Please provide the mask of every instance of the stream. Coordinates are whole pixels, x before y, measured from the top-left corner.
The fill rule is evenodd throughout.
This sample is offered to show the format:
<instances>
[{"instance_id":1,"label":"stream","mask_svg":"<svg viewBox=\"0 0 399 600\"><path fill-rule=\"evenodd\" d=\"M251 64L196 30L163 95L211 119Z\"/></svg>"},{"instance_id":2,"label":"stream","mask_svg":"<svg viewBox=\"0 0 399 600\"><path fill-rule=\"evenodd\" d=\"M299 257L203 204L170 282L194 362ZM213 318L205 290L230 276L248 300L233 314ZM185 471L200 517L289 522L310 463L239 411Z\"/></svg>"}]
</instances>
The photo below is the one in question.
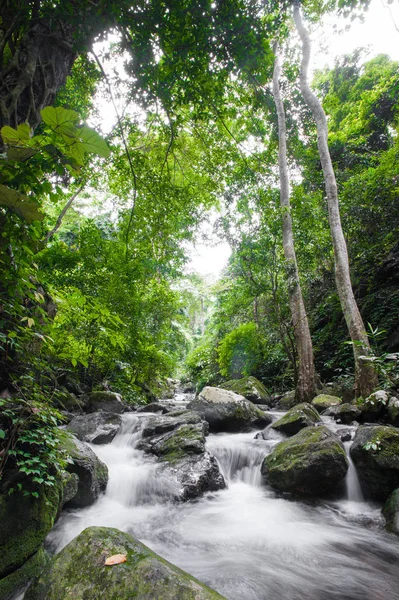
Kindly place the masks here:
<instances>
[{"instance_id":1,"label":"stream","mask_svg":"<svg viewBox=\"0 0 399 600\"><path fill-rule=\"evenodd\" d=\"M162 473L156 460L135 448L148 414L127 413L123 417L123 427L110 445L90 446L109 467L109 483L105 495L89 508L65 511L48 537L48 544L57 552L88 526L98 525L118 528L132 534L160 555L198 578L231 600L399 600L399 545L397 537L383 531L379 505L364 502L354 466L350 463L346 484L346 497L333 501L296 501L275 492L261 481L260 467L262 460L283 437L271 430L266 439L255 439L256 432L208 435L207 448L216 457L227 484L226 489L211 493L196 501L178 504L173 501L174 484ZM325 424L335 430L341 426L324 417ZM184 407L184 397L179 397L176 403ZM284 413L272 412L275 419ZM348 452L351 441L344 443Z\"/></svg>"}]
</instances>

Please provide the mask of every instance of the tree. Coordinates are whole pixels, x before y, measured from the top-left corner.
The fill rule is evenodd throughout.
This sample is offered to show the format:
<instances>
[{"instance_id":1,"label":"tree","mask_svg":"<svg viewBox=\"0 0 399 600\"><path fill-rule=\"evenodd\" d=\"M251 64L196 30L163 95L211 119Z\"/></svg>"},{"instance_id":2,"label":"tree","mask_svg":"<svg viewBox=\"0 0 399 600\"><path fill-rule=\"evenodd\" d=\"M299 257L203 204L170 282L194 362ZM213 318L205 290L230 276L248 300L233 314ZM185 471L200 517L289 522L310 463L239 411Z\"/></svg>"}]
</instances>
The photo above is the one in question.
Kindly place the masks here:
<instances>
[{"instance_id":1,"label":"tree","mask_svg":"<svg viewBox=\"0 0 399 600\"><path fill-rule=\"evenodd\" d=\"M278 120L278 136L279 154L278 159L280 179L280 204L283 212L282 217L283 244L288 282L288 290L298 357L298 377L296 385L296 397L301 402L310 402L315 395L315 375L312 342L310 334L309 326L300 283L293 236L287 156L286 141L286 125L284 105L281 97L279 81L281 70L281 58L278 43L275 47L275 62L273 78L273 90Z\"/></svg>"},{"instance_id":2,"label":"tree","mask_svg":"<svg viewBox=\"0 0 399 600\"><path fill-rule=\"evenodd\" d=\"M320 101L311 89L308 82L307 73L310 57L310 41L308 33L304 27L302 22L299 5L294 4L294 18L298 32L302 41L302 60L300 74L300 84L302 93L316 123L318 136L318 146L327 194L330 229L333 243L335 263L335 280L343 312L352 341L355 363L355 381L356 393L361 396L366 397L377 387L378 380L373 365L369 360L370 354L370 345L363 321L358 308L353 292L350 274L347 247L341 224L337 186L328 144L328 129L326 116Z\"/></svg>"}]
</instances>

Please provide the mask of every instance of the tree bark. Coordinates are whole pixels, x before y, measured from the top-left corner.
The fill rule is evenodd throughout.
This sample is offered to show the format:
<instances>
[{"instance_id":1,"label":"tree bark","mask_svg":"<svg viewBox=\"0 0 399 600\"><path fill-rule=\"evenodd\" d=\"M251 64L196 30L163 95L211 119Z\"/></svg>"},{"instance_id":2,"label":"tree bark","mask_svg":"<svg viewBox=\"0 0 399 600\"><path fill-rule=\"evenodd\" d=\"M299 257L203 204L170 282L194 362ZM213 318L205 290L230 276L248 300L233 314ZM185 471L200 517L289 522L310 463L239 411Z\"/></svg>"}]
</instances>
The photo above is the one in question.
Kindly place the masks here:
<instances>
[{"instance_id":1,"label":"tree bark","mask_svg":"<svg viewBox=\"0 0 399 600\"><path fill-rule=\"evenodd\" d=\"M296 387L296 397L301 402L310 402L316 394L315 389L315 374L312 344L307 316L303 299L300 283L294 243L290 201L290 189L287 160L286 139L286 124L285 113L280 91L279 80L281 72L281 59L278 44L275 44L275 57L273 79L273 94L277 112L278 125L279 154L278 159L280 183L280 203L282 211L282 223L283 245L288 283L288 292L298 358L298 377Z\"/></svg>"},{"instance_id":2,"label":"tree bark","mask_svg":"<svg viewBox=\"0 0 399 600\"><path fill-rule=\"evenodd\" d=\"M302 22L299 5L295 1L294 8L294 18L297 30L301 39L303 53L300 72L300 85L302 94L306 103L311 111L316 124L319 155L323 173L328 204L329 221L334 253L336 285L343 312L353 345L355 368L355 395L366 397L373 391L378 384L377 374L369 359L371 352L367 334L353 292L350 276L349 261L346 243L341 224L337 186L335 176L328 145L328 127L325 112L320 102L309 86L307 73L310 59L310 40L309 35Z\"/></svg>"}]
</instances>

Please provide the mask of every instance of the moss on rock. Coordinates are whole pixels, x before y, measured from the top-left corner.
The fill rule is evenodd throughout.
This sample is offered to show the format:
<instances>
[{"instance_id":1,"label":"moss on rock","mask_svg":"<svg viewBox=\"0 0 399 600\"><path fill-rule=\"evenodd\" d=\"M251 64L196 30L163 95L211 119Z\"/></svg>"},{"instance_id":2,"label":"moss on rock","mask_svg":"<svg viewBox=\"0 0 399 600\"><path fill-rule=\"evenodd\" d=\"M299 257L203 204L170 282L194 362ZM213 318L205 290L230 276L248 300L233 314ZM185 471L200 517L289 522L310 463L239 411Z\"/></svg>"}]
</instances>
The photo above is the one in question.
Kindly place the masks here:
<instances>
[{"instance_id":1,"label":"moss on rock","mask_svg":"<svg viewBox=\"0 0 399 600\"><path fill-rule=\"evenodd\" d=\"M259 380L252 376L228 381L220 385L221 388L232 391L242 396L248 400L254 403L260 404L265 403L269 405L270 397L265 387Z\"/></svg>"},{"instance_id":2,"label":"moss on rock","mask_svg":"<svg viewBox=\"0 0 399 600\"><path fill-rule=\"evenodd\" d=\"M292 408L282 417L273 423L271 426L274 430L280 431L288 435L293 435L297 433L302 429L306 427L311 426L322 421L316 409L307 403L301 403Z\"/></svg>"},{"instance_id":3,"label":"moss on rock","mask_svg":"<svg viewBox=\"0 0 399 600\"><path fill-rule=\"evenodd\" d=\"M262 473L271 486L281 491L287 491L305 495L318 495L333 491L343 481L348 468L348 464L345 451L339 439L323 425L318 427L307 427L288 440L277 445L270 455L266 457L262 465Z\"/></svg>"},{"instance_id":4,"label":"moss on rock","mask_svg":"<svg viewBox=\"0 0 399 600\"><path fill-rule=\"evenodd\" d=\"M97 600L102 597L111 600L186 600L222 600L223 597L180 569L158 556L143 544L127 534L114 529L101 527L91 527L84 531L61 551L50 563L39 578L28 590L24 600ZM111 567L103 566L106 558L116 554L126 554L126 562Z\"/></svg>"},{"instance_id":5,"label":"moss on rock","mask_svg":"<svg viewBox=\"0 0 399 600\"><path fill-rule=\"evenodd\" d=\"M29 582L40 575L41 572L49 561L48 555L47 554L42 547L19 568L4 578L0 580L0 600L9 600L22 591Z\"/></svg>"},{"instance_id":6,"label":"moss on rock","mask_svg":"<svg viewBox=\"0 0 399 600\"><path fill-rule=\"evenodd\" d=\"M342 399L336 396L332 396L324 394L320 394L312 400L312 405L319 411L317 412L322 412L328 408L342 404Z\"/></svg>"}]
</instances>

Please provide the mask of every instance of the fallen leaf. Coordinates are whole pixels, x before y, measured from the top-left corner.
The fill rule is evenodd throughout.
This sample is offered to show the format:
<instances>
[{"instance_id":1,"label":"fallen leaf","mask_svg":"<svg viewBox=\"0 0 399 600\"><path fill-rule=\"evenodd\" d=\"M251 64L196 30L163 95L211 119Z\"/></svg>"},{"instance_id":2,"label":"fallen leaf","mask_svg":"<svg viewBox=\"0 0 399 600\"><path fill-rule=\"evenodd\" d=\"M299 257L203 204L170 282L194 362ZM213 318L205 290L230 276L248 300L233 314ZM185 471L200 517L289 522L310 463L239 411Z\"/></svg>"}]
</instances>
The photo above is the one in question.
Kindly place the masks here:
<instances>
[{"instance_id":1,"label":"fallen leaf","mask_svg":"<svg viewBox=\"0 0 399 600\"><path fill-rule=\"evenodd\" d=\"M119 564L123 563L127 561L126 555L122 554L117 554L107 558L104 564L107 566L110 566Z\"/></svg>"}]
</instances>

